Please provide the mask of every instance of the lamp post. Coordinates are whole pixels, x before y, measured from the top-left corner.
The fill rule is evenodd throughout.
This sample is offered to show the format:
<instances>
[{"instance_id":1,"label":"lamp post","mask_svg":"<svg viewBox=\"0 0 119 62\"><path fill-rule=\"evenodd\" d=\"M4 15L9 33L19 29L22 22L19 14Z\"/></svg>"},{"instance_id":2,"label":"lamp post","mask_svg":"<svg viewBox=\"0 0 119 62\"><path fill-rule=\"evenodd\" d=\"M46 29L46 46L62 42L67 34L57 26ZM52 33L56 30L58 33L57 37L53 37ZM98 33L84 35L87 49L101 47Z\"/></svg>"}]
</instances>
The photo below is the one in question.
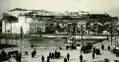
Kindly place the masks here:
<instances>
[{"instance_id":1,"label":"lamp post","mask_svg":"<svg viewBox=\"0 0 119 62\"><path fill-rule=\"evenodd\" d=\"M12 42L12 51L13 49L13 38L12 27L12 22L10 22L11 26L11 30Z\"/></svg>"},{"instance_id":2,"label":"lamp post","mask_svg":"<svg viewBox=\"0 0 119 62\"><path fill-rule=\"evenodd\" d=\"M5 19L5 35L6 45L7 43L7 36L6 31L7 33L6 28L6 24L7 26L6 21Z\"/></svg>"},{"instance_id":3,"label":"lamp post","mask_svg":"<svg viewBox=\"0 0 119 62\"><path fill-rule=\"evenodd\" d=\"M21 54L21 58L22 56L22 41L23 33L23 29L24 28L20 27L20 31L21 43L21 49L20 47Z\"/></svg>"},{"instance_id":4,"label":"lamp post","mask_svg":"<svg viewBox=\"0 0 119 62\"><path fill-rule=\"evenodd\" d=\"M112 31L112 22L111 25L111 46L112 44L112 36L113 38Z\"/></svg>"},{"instance_id":5,"label":"lamp post","mask_svg":"<svg viewBox=\"0 0 119 62\"><path fill-rule=\"evenodd\" d=\"M83 36L83 27L81 22L81 35L82 47L84 45Z\"/></svg>"}]
</instances>

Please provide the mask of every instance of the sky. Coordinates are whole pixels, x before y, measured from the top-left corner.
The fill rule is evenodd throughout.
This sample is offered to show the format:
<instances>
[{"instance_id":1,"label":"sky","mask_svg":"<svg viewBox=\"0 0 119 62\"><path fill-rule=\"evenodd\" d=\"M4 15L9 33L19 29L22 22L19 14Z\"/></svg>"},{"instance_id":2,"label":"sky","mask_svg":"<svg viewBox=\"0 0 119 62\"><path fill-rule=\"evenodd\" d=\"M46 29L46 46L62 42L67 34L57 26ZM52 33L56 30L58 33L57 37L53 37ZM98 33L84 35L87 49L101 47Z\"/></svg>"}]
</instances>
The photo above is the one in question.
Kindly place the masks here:
<instances>
[{"instance_id":1,"label":"sky","mask_svg":"<svg viewBox=\"0 0 119 62\"><path fill-rule=\"evenodd\" d=\"M52 11L56 11L61 12L70 11L74 12L72 11L87 11L93 13L107 13L111 15L112 16L118 16L119 18L119 0L0 0L0 19L2 18L2 14L4 11L16 8L31 9L37 9L35 10L39 9L38 10L42 9Z\"/></svg>"}]
</instances>

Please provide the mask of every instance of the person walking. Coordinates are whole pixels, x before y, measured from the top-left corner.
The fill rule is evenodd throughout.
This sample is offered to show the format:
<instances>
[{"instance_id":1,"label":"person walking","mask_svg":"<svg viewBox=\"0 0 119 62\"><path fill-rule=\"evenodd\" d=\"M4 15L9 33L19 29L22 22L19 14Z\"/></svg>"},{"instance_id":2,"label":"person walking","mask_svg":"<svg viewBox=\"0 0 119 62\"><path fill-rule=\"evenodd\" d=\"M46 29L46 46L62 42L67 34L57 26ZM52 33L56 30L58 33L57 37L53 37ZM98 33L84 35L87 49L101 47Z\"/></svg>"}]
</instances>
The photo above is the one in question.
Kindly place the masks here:
<instances>
[{"instance_id":1,"label":"person walking","mask_svg":"<svg viewBox=\"0 0 119 62\"><path fill-rule=\"evenodd\" d=\"M43 55L42 54L41 61L44 62L44 58L45 59Z\"/></svg>"},{"instance_id":2,"label":"person walking","mask_svg":"<svg viewBox=\"0 0 119 62\"><path fill-rule=\"evenodd\" d=\"M68 52L67 56L68 62L70 58L70 54Z\"/></svg>"},{"instance_id":3,"label":"person walking","mask_svg":"<svg viewBox=\"0 0 119 62\"><path fill-rule=\"evenodd\" d=\"M80 61L81 62L83 62L83 58L82 53L79 57Z\"/></svg>"}]
</instances>

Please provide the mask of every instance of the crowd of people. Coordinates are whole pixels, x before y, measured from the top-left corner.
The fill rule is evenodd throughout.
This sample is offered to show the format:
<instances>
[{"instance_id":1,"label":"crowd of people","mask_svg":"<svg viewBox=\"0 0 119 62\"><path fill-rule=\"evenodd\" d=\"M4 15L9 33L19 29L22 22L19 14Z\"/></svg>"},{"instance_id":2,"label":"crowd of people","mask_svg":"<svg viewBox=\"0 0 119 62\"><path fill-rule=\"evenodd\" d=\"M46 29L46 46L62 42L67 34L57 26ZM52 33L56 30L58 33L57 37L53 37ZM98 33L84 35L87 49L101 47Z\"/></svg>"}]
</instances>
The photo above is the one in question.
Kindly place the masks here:
<instances>
[{"instance_id":1,"label":"crowd of people","mask_svg":"<svg viewBox=\"0 0 119 62\"><path fill-rule=\"evenodd\" d=\"M12 57L16 59L16 62L21 62L21 54L22 53L18 52L18 50L7 52L6 53L3 49L0 54L0 62L4 60L8 60L11 62L10 60L9 59ZM45 57L43 54L41 57L41 61L43 62L51 62L52 59L61 59L62 57L61 56L61 52L55 50L54 52L49 52L49 54L46 58L47 58L46 61L45 61ZM96 55L100 54L100 49L98 49L94 46L93 45L92 52L92 59L95 59ZM35 57L37 53L36 48L33 48L33 45L30 47L34 49L31 53L31 57L34 58ZM70 61L70 55L68 52L65 58L64 56L64 62L66 62ZM79 58L80 62L83 62L84 58L82 52L80 52ZM100 47L102 51L105 50L105 46L102 44ZM25 55L29 55L27 51L25 51ZM109 45L107 49L108 49L109 52L110 50L110 46ZM6 58L7 58L7 59L6 59Z\"/></svg>"},{"instance_id":2,"label":"crowd of people","mask_svg":"<svg viewBox=\"0 0 119 62\"><path fill-rule=\"evenodd\" d=\"M50 62L51 59L60 59L61 55L61 53L55 50L55 52L49 52L49 55L47 57L47 62ZM96 55L99 55L100 53L100 49L98 49L94 46L93 46L92 59L95 59ZM70 54L68 52L66 57L64 57L64 62L66 62L70 61ZM80 62L83 62L83 58L84 58L82 53L81 51L79 58ZM41 61L44 62L45 60L45 58L42 54ZM33 56L37 53L36 52L35 48L33 52L32 52ZM104 51L104 47L105 48L103 44L101 46L102 51L103 49ZM110 46L108 46L108 51L110 51ZM35 51L35 54L33 54L34 53Z\"/></svg>"}]
</instances>

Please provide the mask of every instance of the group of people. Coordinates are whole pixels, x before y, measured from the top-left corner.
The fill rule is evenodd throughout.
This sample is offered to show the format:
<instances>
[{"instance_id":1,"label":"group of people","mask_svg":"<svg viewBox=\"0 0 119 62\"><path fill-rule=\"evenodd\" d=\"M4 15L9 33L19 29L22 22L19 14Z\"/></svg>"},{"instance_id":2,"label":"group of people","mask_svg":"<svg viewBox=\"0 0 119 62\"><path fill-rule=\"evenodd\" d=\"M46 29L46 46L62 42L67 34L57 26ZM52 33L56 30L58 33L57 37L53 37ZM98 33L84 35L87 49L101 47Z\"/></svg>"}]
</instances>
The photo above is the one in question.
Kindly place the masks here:
<instances>
[{"instance_id":1,"label":"group of people","mask_svg":"<svg viewBox=\"0 0 119 62\"><path fill-rule=\"evenodd\" d=\"M59 59L61 57L61 53L55 50L55 52L49 52L49 55L47 57L47 62L50 62L50 59ZM33 52L32 50L31 56L32 58L35 57L37 52L36 53L36 49L35 48ZM45 58L42 54L41 61L44 62L45 60Z\"/></svg>"},{"instance_id":2,"label":"group of people","mask_svg":"<svg viewBox=\"0 0 119 62\"><path fill-rule=\"evenodd\" d=\"M100 49L96 49L94 45L93 49L92 58L94 59L96 54L98 53L96 52L100 53ZM103 43L101 46L101 50L104 50L105 47ZM108 48L108 50L109 52L111 47L109 46L108 46L107 50Z\"/></svg>"},{"instance_id":3,"label":"group of people","mask_svg":"<svg viewBox=\"0 0 119 62\"><path fill-rule=\"evenodd\" d=\"M64 57L64 62L66 62L70 60L70 55L71 54L67 53L67 57L65 59Z\"/></svg>"},{"instance_id":4,"label":"group of people","mask_svg":"<svg viewBox=\"0 0 119 62\"><path fill-rule=\"evenodd\" d=\"M47 57L47 62L50 62L50 59L59 59L61 56L60 52L59 52L55 50L55 52L49 52L49 55ZM44 62L45 58L42 54L41 61Z\"/></svg>"},{"instance_id":5,"label":"group of people","mask_svg":"<svg viewBox=\"0 0 119 62\"><path fill-rule=\"evenodd\" d=\"M58 59L59 59L61 55L61 53L55 50L54 54L53 52L51 53L50 51L49 55L51 59L55 59L53 58Z\"/></svg>"},{"instance_id":6,"label":"group of people","mask_svg":"<svg viewBox=\"0 0 119 62\"><path fill-rule=\"evenodd\" d=\"M18 62L21 62L21 53L18 52L18 50L6 52L3 50L2 49L0 56L0 62L2 61L9 60L9 62L11 62L10 59L11 57L16 58L14 59Z\"/></svg>"},{"instance_id":7,"label":"group of people","mask_svg":"<svg viewBox=\"0 0 119 62\"><path fill-rule=\"evenodd\" d=\"M61 53L55 50L55 52L49 52L49 55L47 57L47 62L50 62L50 59L59 59L61 57ZM64 58L64 62L66 62L70 61L70 54L68 52L66 58ZM32 50L32 55L30 56L35 57L36 53L36 49L35 48L33 52ZM81 62L83 62L83 57L82 53L79 57L80 61ZM44 62L45 62L45 58L42 54L41 61Z\"/></svg>"},{"instance_id":8,"label":"group of people","mask_svg":"<svg viewBox=\"0 0 119 62\"><path fill-rule=\"evenodd\" d=\"M55 50L55 52L49 52L49 55L47 57L47 62L50 62L50 59L59 59L61 57L61 53ZM92 58L95 59L96 51L97 51L95 47L93 47ZM70 60L70 55L71 54L67 53L67 57L64 58L64 62L66 62ZM32 57L35 57L36 53L37 53L35 48L33 52L32 50ZM80 62L83 62L83 56L82 53L79 57ZM41 61L44 62L45 58L42 54ZM101 48L103 51L104 49L104 45L102 43ZM110 46L108 46L108 50L110 50ZM100 51L99 50L99 52L100 52Z\"/></svg>"},{"instance_id":9,"label":"group of people","mask_svg":"<svg viewBox=\"0 0 119 62\"><path fill-rule=\"evenodd\" d=\"M67 57L64 58L64 62L66 62L70 61L70 55L71 54L67 53ZM79 57L80 62L83 62L83 55L81 53Z\"/></svg>"},{"instance_id":10,"label":"group of people","mask_svg":"<svg viewBox=\"0 0 119 62\"><path fill-rule=\"evenodd\" d=\"M1 61L5 58L7 58L5 57L11 58L11 56L16 59L17 62L21 62L21 53L18 52L18 50L12 51L11 51L7 53L3 50L2 50L0 54L0 61ZM60 52L55 50L55 52L49 52L49 55L47 57L47 62L50 62L50 59L59 59L61 57L61 53ZM67 55L64 59L64 62L66 62L70 61L70 55L68 52ZM95 59L96 49L97 48L93 47L92 58ZM35 57L37 53L35 48L31 53L31 57ZM82 53L79 57L80 62L83 62L83 56ZM45 58L42 54L41 61L44 62L45 60ZM101 48L103 50L104 50L104 46L102 43ZM108 46L108 52L110 50L110 46ZM28 55L28 53L26 50L25 54ZM33 48L33 44L31 47ZM9 62L11 62L10 59Z\"/></svg>"},{"instance_id":11,"label":"group of people","mask_svg":"<svg viewBox=\"0 0 119 62\"><path fill-rule=\"evenodd\" d=\"M64 58L64 62L65 62L69 61L70 57L70 54L68 53L66 58Z\"/></svg>"},{"instance_id":12,"label":"group of people","mask_svg":"<svg viewBox=\"0 0 119 62\"><path fill-rule=\"evenodd\" d=\"M2 50L0 54L0 62L4 61L4 60L8 60L8 57L7 53L3 50ZM7 58L7 59L6 59L6 58Z\"/></svg>"}]
</instances>

